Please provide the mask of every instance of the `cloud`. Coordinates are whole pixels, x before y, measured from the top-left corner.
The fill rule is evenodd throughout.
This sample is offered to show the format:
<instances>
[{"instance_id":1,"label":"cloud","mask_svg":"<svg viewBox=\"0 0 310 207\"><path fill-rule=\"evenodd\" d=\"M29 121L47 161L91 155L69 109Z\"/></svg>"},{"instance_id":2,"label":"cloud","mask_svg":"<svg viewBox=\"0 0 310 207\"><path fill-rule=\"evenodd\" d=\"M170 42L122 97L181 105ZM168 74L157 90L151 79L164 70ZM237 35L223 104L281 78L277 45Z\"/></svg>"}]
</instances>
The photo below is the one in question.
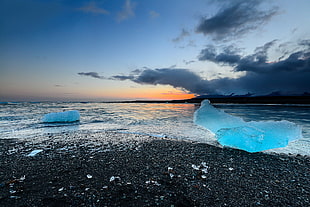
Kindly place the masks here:
<instances>
[{"instance_id":1,"label":"cloud","mask_svg":"<svg viewBox=\"0 0 310 207\"><path fill-rule=\"evenodd\" d=\"M96 72L81 72L77 74L83 76L88 76L94 78L101 79L105 79L105 77L101 76Z\"/></svg>"},{"instance_id":2,"label":"cloud","mask_svg":"<svg viewBox=\"0 0 310 207\"><path fill-rule=\"evenodd\" d=\"M269 49L276 45L278 40L273 40L255 49L253 54L245 56L242 56L237 52L241 50L235 48L231 46L224 48L222 52L218 53L214 46L212 45L207 46L207 48L202 50L197 58L201 61L210 61L215 63L233 66L235 71L242 71L260 73L270 73L276 71L282 72L285 71L305 71L309 70L308 60L310 55L310 44L307 40L303 40L298 43L299 47L299 50L289 53L283 50L284 54L281 58L276 61L272 62L268 62L268 53Z\"/></svg>"},{"instance_id":3,"label":"cloud","mask_svg":"<svg viewBox=\"0 0 310 207\"><path fill-rule=\"evenodd\" d=\"M301 93L310 91L310 40L304 40L299 42L299 50L290 53L281 60L270 62L268 59L268 52L271 48L276 46L277 40L273 40L255 49L254 53L250 55L239 55L240 49L231 46L223 48L221 52L217 51L214 46L210 46L201 52L200 60L211 61L221 65L228 65L232 67L234 71L243 71L244 75L238 78L224 78L206 79L188 69L168 68L153 69L147 68L137 70L129 75L115 76L111 77L112 80L129 80L139 84L159 85L169 85L187 92L193 93L198 95L209 94L229 94L233 93L240 94L250 93L259 94L266 94L275 91L280 91L286 93Z\"/></svg>"},{"instance_id":4,"label":"cloud","mask_svg":"<svg viewBox=\"0 0 310 207\"><path fill-rule=\"evenodd\" d=\"M97 6L95 2L89 2L89 4L88 4L83 7L82 7L76 9L84 12L87 13L99 14L103 14L106 15L110 13L108 11Z\"/></svg>"},{"instance_id":5,"label":"cloud","mask_svg":"<svg viewBox=\"0 0 310 207\"><path fill-rule=\"evenodd\" d=\"M150 11L149 14L150 18L154 19L159 17L161 15L157 12L155 11Z\"/></svg>"},{"instance_id":6,"label":"cloud","mask_svg":"<svg viewBox=\"0 0 310 207\"><path fill-rule=\"evenodd\" d=\"M131 74L135 75L141 73L143 71L140 69L136 69L132 71L131 70Z\"/></svg>"},{"instance_id":7,"label":"cloud","mask_svg":"<svg viewBox=\"0 0 310 207\"><path fill-rule=\"evenodd\" d=\"M123 81L128 80L134 80L135 78L135 76L131 75L125 76L127 75L116 75L111 77L108 79L113 80L119 80Z\"/></svg>"},{"instance_id":8,"label":"cloud","mask_svg":"<svg viewBox=\"0 0 310 207\"><path fill-rule=\"evenodd\" d=\"M169 91L165 93L160 93L163 95L184 95L188 93L184 92L181 92L183 91L179 92Z\"/></svg>"},{"instance_id":9,"label":"cloud","mask_svg":"<svg viewBox=\"0 0 310 207\"><path fill-rule=\"evenodd\" d=\"M238 49L231 46L225 47L221 53L219 54L217 54L217 52L216 48L212 45L208 45L207 48L203 49L198 57L198 58L200 61L204 61L206 60L220 64L229 65L233 65L237 63L241 58L242 57L235 52L239 50Z\"/></svg>"},{"instance_id":10,"label":"cloud","mask_svg":"<svg viewBox=\"0 0 310 207\"><path fill-rule=\"evenodd\" d=\"M170 85L176 88L182 89L196 94L203 94L213 92L208 89L208 81L201 78L201 77L187 69L167 68L162 68L160 69L146 69L142 70L140 74L135 75L123 76L114 76L110 79L119 80L130 80L136 83L140 84L159 85L159 84L164 85Z\"/></svg>"},{"instance_id":11,"label":"cloud","mask_svg":"<svg viewBox=\"0 0 310 207\"><path fill-rule=\"evenodd\" d=\"M187 30L183 28L180 35L172 40L174 42L178 42L182 41L185 37L190 35L190 34Z\"/></svg>"},{"instance_id":12,"label":"cloud","mask_svg":"<svg viewBox=\"0 0 310 207\"><path fill-rule=\"evenodd\" d=\"M234 38L239 37L269 21L272 17L278 13L278 9L275 7L269 10L264 11L259 9L260 4L264 1L258 0L237 0L235 1L229 1L230 4L222 4L223 6L214 16L207 18L202 18L199 25L197 27L196 31L203 34L207 36L211 36L213 40L229 40Z\"/></svg>"},{"instance_id":13,"label":"cloud","mask_svg":"<svg viewBox=\"0 0 310 207\"><path fill-rule=\"evenodd\" d=\"M130 1L131 0L126 0L124 6L123 5L123 10L119 12L117 16L117 20L120 22L125 20L131 17L135 16L135 14L134 10L136 6L136 4L135 3Z\"/></svg>"},{"instance_id":14,"label":"cloud","mask_svg":"<svg viewBox=\"0 0 310 207\"><path fill-rule=\"evenodd\" d=\"M187 65L191 64L197 62L193 60L185 61L187 60L183 60L183 64L184 63Z\"/></svg>"},{"instance_id":15,"label":"cloud","mask_svg":"<svg viewBox=\"0 0 310 207\"><path fill-rule=\"evenodd\" d=\"M270 92L270 90L286 91L291 92L305 92L310 91L310 85L307 80L310 80L310 40L303 40L299 42L299 50L283 55L282 58L271 62L268 59L268 50L277 44L277 40L268 42L262 46L256 48L253 54L245 56L238 55L236 51L230 50L225 50L218 54L212 45L200 52L199 60L206 60L214 62L218 64L224 64L233 66L234 71L241 71L245 72L245 75L237 79L226 81L218 79L216 82L222 82L222 84L229 84L237 91L264 93Z\"/></svg>"}]
</instances>

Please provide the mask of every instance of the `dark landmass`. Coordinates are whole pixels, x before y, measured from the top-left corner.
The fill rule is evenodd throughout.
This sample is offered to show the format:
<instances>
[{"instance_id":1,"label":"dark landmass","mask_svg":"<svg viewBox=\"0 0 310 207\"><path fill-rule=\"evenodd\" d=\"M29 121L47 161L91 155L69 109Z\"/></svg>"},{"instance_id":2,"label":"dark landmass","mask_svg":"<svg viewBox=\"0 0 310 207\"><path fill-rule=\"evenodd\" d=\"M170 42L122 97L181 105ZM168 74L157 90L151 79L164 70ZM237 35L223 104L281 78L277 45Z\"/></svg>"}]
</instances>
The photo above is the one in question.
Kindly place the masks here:
<instances>
[{"instance_id":1,"label":"dark landmass","mask_svg":"<svg viewBox=\"0 0 310 207\"><path fill-rule=\"evenodd\" d=\"M249 104L310 104L310 96L263 96L245 97L239 96L241 97L236 96L236 97L231 96L233 97L213 98L207 98L209 99L211 103L228 103ZM190 102L200 102L205 99L203 98L194 98L191 100L188 101Z\"/></svg>"},{"instance_id":2,"label":"dark landmass","mask_svg":"<svg viewBox=\"0 0 310 207\"><path fill-rule=\"evenodd\" d=\"M204 100L206 99L210 100L211 103L226 103L247 104L310 104L310 96L308 95L306 96L222 96L216 97L212 96L208 97L208 96L192 98L193 99L177 100L146 100L126 101L121 102L123 103L200 103Z\"/></svg>"},{"instance_id":3,"label":"dark landmass","mask_svg":"<svg viewBox=\"0 0 310 207\"><path fill-rule=\"evenodd\" d=\"M43 206L47 207L64 206L171 206L177 207L186 206L303 206L310 206L310 160L309 156L293 155L279 155L260 153L248 153L243 151L226 148L219 148L205 144L139 136L148 141L134 144L129 147L121 147L122 143L108 147L103 144L98 148L85 143L97 134L89 134L82 140L72 143L51 142L42 152L33 157L27 157L28 152L19 149L25 149L25 143L15 140L0 139L0 206ZM38 145L33 144L31 149L38 149ZM108 134L117 138L119 134Z\"/></svg>"}]
</instances>

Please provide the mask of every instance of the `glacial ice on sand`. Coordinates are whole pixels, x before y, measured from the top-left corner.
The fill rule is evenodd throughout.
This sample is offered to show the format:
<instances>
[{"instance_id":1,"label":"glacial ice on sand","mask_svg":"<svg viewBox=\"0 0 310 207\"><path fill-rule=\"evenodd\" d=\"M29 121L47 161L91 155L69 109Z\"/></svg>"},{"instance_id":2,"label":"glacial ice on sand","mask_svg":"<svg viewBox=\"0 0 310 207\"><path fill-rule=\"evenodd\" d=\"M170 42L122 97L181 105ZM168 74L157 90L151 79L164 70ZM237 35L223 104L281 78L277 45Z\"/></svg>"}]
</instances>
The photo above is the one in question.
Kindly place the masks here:
<instances>
[{"instance_id":1,"label":"glacial ice on sand","mask_svg":"<svg viewBox=\"0 0 310 207\"><path fill-rule=\"evenodd\" d=\"M79 111L75 110L70 110L72 111L67 111L55 113L49 113L43 116L42 122L47 123L54 123L69 122L73 122L78 121L80 120L80 116Z\"/></svg>"},{"instance_id":2,"label":"glacial ice on sand","mask_svg":"<svg viewBox=\"0 0 310 207\"><path fill-rule=\"evenodd\" d=\"M287 146L290 141L296 140L302 137L302 127L291 122L283 120L284 121L255 121L247 122L239 117L233 116L215 108L211 105L209 100L205 100L201 103L201 107L194 113L194 120L195 124L202 126L215 134L218 141L221 145L239 149L251 152L256 152L270 149L283 147Z\"/></svg>"}]
</instances>

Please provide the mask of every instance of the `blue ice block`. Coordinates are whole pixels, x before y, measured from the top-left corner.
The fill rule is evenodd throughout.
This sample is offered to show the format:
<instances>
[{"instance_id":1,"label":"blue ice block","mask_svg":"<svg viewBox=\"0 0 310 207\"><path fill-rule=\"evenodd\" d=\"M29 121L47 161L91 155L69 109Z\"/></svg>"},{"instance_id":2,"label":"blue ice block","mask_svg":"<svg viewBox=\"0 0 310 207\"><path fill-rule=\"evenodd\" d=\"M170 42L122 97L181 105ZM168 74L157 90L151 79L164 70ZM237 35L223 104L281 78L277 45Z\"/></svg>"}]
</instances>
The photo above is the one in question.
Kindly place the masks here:
<instances>
[{"instance_id":1,"label":"blue ice block","mask_svg":"<svg viewBox=\"0 0 310 207\"><path fill-rule=\"evenodd\" d=\"M71 122L75 122L80 120L80 116L79 111L75 110L70 110L72 111L67 111L55 113L49 113L43 116L42 122L47 123L54 123Z\"/></svg>"},{"instance_id":2,"label":"blue ice block","mask_svg":"<svg viewBox=\"0 0 310 207\"><path fill-rule=\"evenodd\" d=\"M198 125L203 126L215 134L218 141L221 145L239 149L251 152L257 152L270 149L283 147L287 146L290 141L296 140L302 137L302 127L294 123L287 121L256 121L246 122L241 118L226 113L213 107L208 100L202 101L202 103L200 108L194 113L194 122Z\"/></svg>"}]
</instances>

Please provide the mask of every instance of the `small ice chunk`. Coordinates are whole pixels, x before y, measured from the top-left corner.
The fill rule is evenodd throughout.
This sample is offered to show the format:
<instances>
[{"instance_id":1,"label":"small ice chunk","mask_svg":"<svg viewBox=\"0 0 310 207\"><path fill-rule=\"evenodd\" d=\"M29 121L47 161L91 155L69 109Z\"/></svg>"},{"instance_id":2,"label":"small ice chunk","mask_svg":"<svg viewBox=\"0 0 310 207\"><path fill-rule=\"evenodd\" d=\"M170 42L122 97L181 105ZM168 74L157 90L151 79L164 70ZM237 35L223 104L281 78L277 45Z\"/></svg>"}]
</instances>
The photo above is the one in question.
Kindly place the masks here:
<instances>
[{"instance_id":1,"label":"small ice chunk","mask_svg":"<svg viewBox=\"0 0 310 207\"><path fill-rule=\"evenodd\" d=\"M111 182L116 181L120 181L122 179L118 176L111 176L110 181Z\"/></svg>"},{"instance_id":2,"label":"small ice chunk","mask_svg":"<svg viewBox=\"0 0 310 207\"><path fill-rule=\"evenodd\" d=\"M194 170L198 170L201 169L197 166L193 164L192 163L192 167Z\"/></svg>"},{"instance_id":3,"label":"small ice chunk","mask_svg":"<svg viewBox=\"0 0 310 207\"><path fill-rule=\"evenodd\" d=\"M209 168L206 164L206 162L202 162L199 166L192 164L192 168L195 170L201 171L203 173L208 173L208 168Z\"/></svg>"},{"instance_id":4,"label":"small ice chunk","mask_svg":"<svg viewBox=\"0 0 310 207\"><path fill-rule=\"evenodd\" d=\"M8 191L12 194L14 194L18 191L13 190Z\"/></svg>"},{"instance_id":5,"label":"small ice chunk","mask_svg":"<svg viewBox=\"0 0 310 207\"><path fill-rule=\"evenodd\" d=\"M287 121L264 121L256 122L258 121L245 122L242 118L233 116L226 113L213 107L208 100L202 101L202 103L200 108L195 112L194 119L195 123L208 129L216 135L218 141L221 145L239 149L251 152L257 152L265 150L287 146L290 141L296 140L302 137L302 127L294 123Z\"/></svg>"},{"instance_id":6,"label":"small ice chunk","mask_svg":"<svg viewBox=\"0 0 310 207\"><path fill-rule=\"evenodd\" d=\"M43 151L42 149L37 149L39 150L34 150L27 155L29 157L30 157L34 156Z\"/></svg>"},{"instance_id":7,"label":"small ice chunk","mask_svg":"<svg viewBox=\"0 0 310 207\"><path fill-rule=\"evenodd\" d=\"M208 168L208 165L207 167L206 162L201 162L201 166L205 168Z\"/></svg>"},{"instance_id":8,"label":"small ice chunk","mask_svg":"<svg viewBox=\"0 0 310 207\"><path fill-rule=\"evenodd\" d=\"M21 182L23 182L25 179L25 175L24 175L18 180Z\"/></svg>"},{"instance_id":9,"label":"small ice chunk","mask_svg":"<svg viewBox=\"0 0 310 207\"><path fill-rule=\"evenodd\" d=\"M89 179L93 178L91 177L93 176L89 174L88 173L86 177Z\"/></svg>"},{"instance_id":10,"label":"small ice chunk","mask_svg":"<svg viewBox=\"0 0 310 207\"><path fill-rule=\"evenodd\" d=\"M55 113L49 113L43 116L42 122L47 123L56 123L71 122L75 122L80 120L80 116L79 111L75 110L70 110L72 111L67 111Z\"/></svg>"},{"instance_id":11,"label":"small ice chunk","mask_svg":"<svg viewBox=\"0 0 310 207\"><path fill-rule=\"evenodd\" d=\"M208 166L206 166L206 167L201 169L202 172L204 173L208 173Z\"/></svg>"},{"instance_id":12,"label":"small ice chunk","mask_svg":"<svg viewBox=\"0 0 310 207\"><path fill-rule=\"evenodd\" d=\"M111 175L110 182L112 182L116 179L114 178L116 177L112 176Z\"/></svg>"},{"instance_id":13,"label":"small ice chunk","mask_svg":"<svg viewBox=\"0 0 310 207\"><path fill-rule=\"evenodd\" d=\"M149 184L150 184L158 186L162 185L160 184L155 180L149 180L144 183Z\"/></svg>"}]
</instances>

